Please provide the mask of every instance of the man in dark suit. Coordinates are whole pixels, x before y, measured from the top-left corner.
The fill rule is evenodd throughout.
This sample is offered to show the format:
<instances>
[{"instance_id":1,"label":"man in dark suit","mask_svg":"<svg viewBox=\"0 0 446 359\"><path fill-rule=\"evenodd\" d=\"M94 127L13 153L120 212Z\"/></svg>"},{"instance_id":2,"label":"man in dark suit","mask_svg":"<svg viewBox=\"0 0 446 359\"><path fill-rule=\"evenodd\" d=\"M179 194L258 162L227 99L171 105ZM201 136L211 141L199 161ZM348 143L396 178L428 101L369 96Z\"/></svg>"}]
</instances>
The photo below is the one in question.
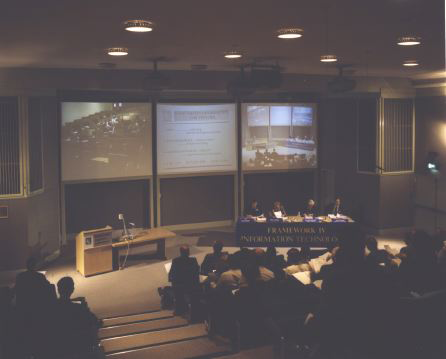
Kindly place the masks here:
<instances>
[{"instance_id":1,"label":"man in dark suit","mask_svg":"<svg viewBox=\"0 0 446 359\"><path fill-rule=\"evenodd\" d=\"M199 266L195 257L189 257L190 252L188 244L180 247L180 256L174 259L173 259L171 268L169 272L169 281L171 282L174 293L175 303L175 314L180 315L185 314L188 310L188 301L190 302L191 310L191 320L194 315L197 299L199 287Z\"/></svg>"},{"instance_id":2,"label":"man in dark suit","mask_svg":"<svg viewBox=\"0 0 446 359\"><path fill-rule=\"evenodd\" d=\"M51 290L51 286L45 275L37 271L37 261L31 256L26 263L27 270L18 274L16 278L15 291L17 308L21 311L25 312L26 315L31 315L31 312L42 306L46 302L49 300Z\"/></svg>"},{"instance_id":3,"label":"man in dark suit","mask_svg":"<svg viewBox=\"0 0 446 359\"><path fill-rule=\"evenodd\" d=\"M210 253L206 255L201 265L200 273L207 276L217 270L218 267L220 267L220 263L222 259L222 255L228 253L226 252L222 252L223 246L223 245L222 241L218 240L214 242L213 247L213 253Z\"/></svg>"},{"instance_id":4,"label":"man in dark suit","mask_svg":"<svg viewBox=\"0 0 446 359\"><path fill-rule=\"evenodd\" d=\"M57 337L56 344L57 350L60 356L77 354L80 357L91 357L98 342L97 334L100 326L100 322L94 314L90 311L84 297L71 299L71 296L74 291L74 280L70 277L63 277L58 281L57 286L59 294L55 312L57 324L55 328Z\"/></svg>"},{"instance_id":5,"label":"man in dark suit","mask_svg":"<svg viewBox=\"0 0 446 359\"><path fill-rule=\"evenodd\" d=\"M340 198L336 198L335 202L331 204L327 207L327 210L328 214L338 215L339 214L345 214L344 209L341 205L341 201Z\"/></svg>"}]
</instances>

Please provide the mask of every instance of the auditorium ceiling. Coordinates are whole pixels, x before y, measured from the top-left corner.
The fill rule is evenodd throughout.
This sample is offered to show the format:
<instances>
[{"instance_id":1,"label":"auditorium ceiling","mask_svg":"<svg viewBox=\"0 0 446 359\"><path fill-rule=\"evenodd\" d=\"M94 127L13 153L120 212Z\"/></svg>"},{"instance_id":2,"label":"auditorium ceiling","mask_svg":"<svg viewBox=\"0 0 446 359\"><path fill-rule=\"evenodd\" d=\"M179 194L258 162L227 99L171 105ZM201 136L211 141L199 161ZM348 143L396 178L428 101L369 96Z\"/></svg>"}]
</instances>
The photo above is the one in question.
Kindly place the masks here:
<instances>
[{"instance_id":1,"label":"auditorium ceiling","mask_svg":"<svg viewBox=\"0 0 446 359\"><path fill-rule=\"evenodd\" d=\"M3 2L0 14L0 68L98 68L98 63L111 62L119 69L150 69L152 58L164 57L159 69L191 69L191 65L204 64L210 70L237 70L238 65L255 61L259 63L279 63L288 73L317 74L333 74L337 71L334 65L320 63L320 56L327 53L335 53L342 64L352 64L354 74L360 76L394 76L409 77L444 70L445 50L445 21L444 0L177 0L133 0L127 1L103 0L10 0ZM152 33L132 33L124 30L122 24L125 20L141 18L155 21L156 27ZM304 31L303 38L291 40L277 39L275 31L282 27L301 27ZM421 37L422 45L409 47L395 45L397 38L407 34ZM129 56L116 58L107 55L105 49L115 45L129 48ZM243 52L243 59L227 61L222 54L235 47ZM402 61L416 59L420 65L415 68L402 67Z\"/></svg>"}]
</instances>

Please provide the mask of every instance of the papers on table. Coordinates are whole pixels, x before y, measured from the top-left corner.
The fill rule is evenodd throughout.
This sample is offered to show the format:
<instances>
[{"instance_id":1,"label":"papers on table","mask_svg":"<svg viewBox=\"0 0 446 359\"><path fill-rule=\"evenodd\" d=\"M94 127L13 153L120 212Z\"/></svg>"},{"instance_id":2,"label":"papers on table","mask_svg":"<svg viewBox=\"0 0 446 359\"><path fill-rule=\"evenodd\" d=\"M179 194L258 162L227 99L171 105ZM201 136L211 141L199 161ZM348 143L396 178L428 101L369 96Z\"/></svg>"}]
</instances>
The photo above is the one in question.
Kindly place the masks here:
<instances>
[{"instance_id":1,"label":"papers on table","mask_svg":"<svg viewBox=\"0 0 446 359\"><path fill-rule=\"evenodd\" d=\"M172 265L172 262L167 262L169 263L165 263L164 266L167 273L169 273Z\"/></svg>"},{"instance_id":2,"label":"papers on table","mask_svg":"<svg viewBox=\"0 0 446 359\"><path fill-rule=\"evenodd\" d=\"M330 258L331 254L330 252L326 252L326 253L316 258L310 260L309 263L309 264L311 268L315 273L319 273L323 265L328 265L333 263L332 259Z\"/></svg>"},{"instance_id":3,"label":"papers on table","mask_svg":"<svg viewBox=\"0 0 446 359\"><path fill-rule=\"evenodd\" d=\"M318 289L322 289L322 286L323 280L317 280L313 282L313 285L317 287Z\"/></svg>"},{"instance_id":4,"label":"papers on table","mask_svg":"<svg viewBox=\"0 0 446 359\"><path fill-rule=\"evenodd\" d=\"M266 217L262 216L263 217L255 217L255 221L261 223L263 223L267 221Z\"/></svg>"},{"instance_id":5,"label":"papers on table","mask_svg":"<svg viewBox=\"0 0 446 359\"><path fill-rule=\"evenodd\" d=\"M302 283L302 284L307 285L311 284L312 283L311 278L311 272L309 271L305 271L301 272L298 272L291 275L294 277Z\"/></svg>"},{"instance_id":6,"label":"papers on table","mask_svg":"<svg viewBox=\"0 0 446 359\"><path fill-rule=\"evenodd\" d=\"M397 249L393 248L388 245L384 245L384 249L389 253L394 256L395 256L399 253Z\"/></svg>"},{"instance_id":7,"label":"papers on table","mask_svg":"<svg viewBox=\"0 0 446 359\"><path fill-rule=\"evenodd\" d=\"M282 218L282 212L280 211L276 211L274 212L273 212L275 216L275 218Z\"/></svg>"}]
</instances>

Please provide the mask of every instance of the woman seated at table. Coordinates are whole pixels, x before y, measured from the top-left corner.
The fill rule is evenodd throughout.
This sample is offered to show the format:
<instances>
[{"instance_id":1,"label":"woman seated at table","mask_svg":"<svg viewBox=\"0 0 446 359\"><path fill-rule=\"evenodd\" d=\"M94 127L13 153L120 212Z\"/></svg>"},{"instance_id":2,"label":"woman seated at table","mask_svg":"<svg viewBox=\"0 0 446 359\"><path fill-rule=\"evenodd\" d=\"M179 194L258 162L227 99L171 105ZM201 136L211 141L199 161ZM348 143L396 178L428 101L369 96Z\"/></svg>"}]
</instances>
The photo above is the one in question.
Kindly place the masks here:
<instances>
[{"instance_id":1,"label":"woman seated at table","mask_svg":"<svg viewBox=\"0 0 446 359\"><path fill-rule=\"evenodd\" d=\"M282 218L287 216L286 212L283 206L280 202L281 201L275 201L273 205L273 207L269 214L269 217L272 218Z\"/></svg>"},{"instance_id":2,"label":"woman seated at table","mask_svg":"<svg viewBox=\"0 0 446 359\"><path fill-rule=\"evenodd\" d=\"M257 200L254 199L251 203L251 204L250 208L246 211L246 216L251 217L256 217L263 216L263 213L258 204Z\"/></svg>"}]
</instances>

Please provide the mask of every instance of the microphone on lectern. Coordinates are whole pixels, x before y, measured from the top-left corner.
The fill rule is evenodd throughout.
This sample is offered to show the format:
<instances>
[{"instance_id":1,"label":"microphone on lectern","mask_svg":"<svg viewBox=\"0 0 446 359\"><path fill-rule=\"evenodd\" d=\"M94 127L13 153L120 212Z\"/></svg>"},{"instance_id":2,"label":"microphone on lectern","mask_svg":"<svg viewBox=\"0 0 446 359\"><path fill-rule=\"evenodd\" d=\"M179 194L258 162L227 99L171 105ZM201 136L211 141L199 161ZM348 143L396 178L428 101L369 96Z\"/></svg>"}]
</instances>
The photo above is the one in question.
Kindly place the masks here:
<instances>
[{"instance_id":1,"label":"microphone on lectern","mask_svg":"<svg viewBox=\"0 0 446 359\"><path fill-rule=\"evenodd\" d=\"M127 230L125 219L123 214L121 213L119 214L118 215L118 219L122 221L123 223L123 237L126 239L128 239L130 235L129 236L128 228Z\"/></svg>"}]
</instances>

